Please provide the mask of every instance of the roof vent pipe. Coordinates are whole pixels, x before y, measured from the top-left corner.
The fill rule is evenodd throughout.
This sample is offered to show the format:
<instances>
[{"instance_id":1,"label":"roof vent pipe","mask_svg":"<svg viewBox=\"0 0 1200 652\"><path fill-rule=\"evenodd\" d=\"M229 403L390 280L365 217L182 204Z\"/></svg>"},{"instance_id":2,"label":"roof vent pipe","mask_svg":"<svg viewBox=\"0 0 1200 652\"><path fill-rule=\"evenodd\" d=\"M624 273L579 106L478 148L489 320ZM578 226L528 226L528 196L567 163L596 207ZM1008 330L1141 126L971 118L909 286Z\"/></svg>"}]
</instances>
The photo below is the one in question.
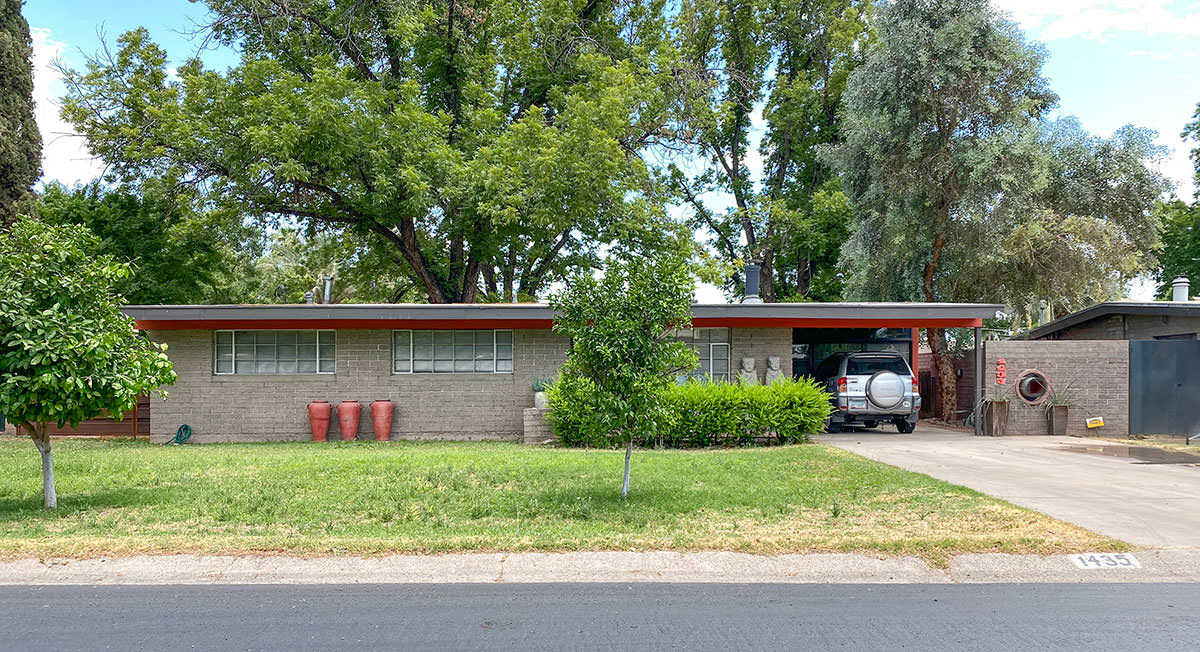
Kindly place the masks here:
<instances>
[{"instance_id":1,"label":"roof vent pipe","mask_svg":"<svg viewBox=\"0 0 1200 652\"><path fill-rule=\"evenodd\" d=\"M332 285L333 277L329 275L324 277L324 287L323 304L330 304Z\"/></svg>"},{"instance_id":2,"label":"roof vent pipe","mask_svg":"<svg viewBox=\"0 0 1200 652\"><path fill-rule=\"evenodd\" d=\"M315 297L313 291L310 290L305 292L304 296L306 304L313 304Z\"/></svg>"},{"instance_id":3,"label":"roof vent pipe","mask_svg":"<svg viewBox=\"0 0 1200 652\"><path fill-rule=\"evenodd\" d=\"M1188 277L1180 275L1175 277L1172 282L1172 301L1179 302L1185 302L1190 300L1190 285Z\"/></svg>"},{"instance_id":4,"label":"roof vent pipe","mask_svg":"<svg viewBox=\"0 0 1200 652\"><path fill-rule=\"evenodd\" d=\"M756 263L750 263L745 266L745 291L742 303L762 303L759 293L760 285L760 265Z\"/></svg>"}]
</instances>

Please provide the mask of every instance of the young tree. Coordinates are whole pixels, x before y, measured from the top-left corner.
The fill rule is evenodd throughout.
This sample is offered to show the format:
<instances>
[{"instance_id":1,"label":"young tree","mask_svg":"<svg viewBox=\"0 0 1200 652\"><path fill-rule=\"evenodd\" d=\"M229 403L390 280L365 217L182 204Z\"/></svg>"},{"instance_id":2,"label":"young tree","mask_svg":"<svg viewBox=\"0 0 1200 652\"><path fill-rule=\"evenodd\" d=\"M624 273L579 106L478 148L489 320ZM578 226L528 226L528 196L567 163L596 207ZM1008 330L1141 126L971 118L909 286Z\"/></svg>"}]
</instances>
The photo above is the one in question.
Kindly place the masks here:
<instances>
[{"instance_id":1,"label":"young tree","mask_svg":"<svg viewBox=\"0 0 1200 652\"><path fill-rule=\"evenodd\" d=\"M65 117L85 135L90 147L125 181L197 188L203 201L277 224L288 222L362 241L371 236L387 243L392 255L380 260L400 265L432 303L475 302L484 292L506 300L534 296L575 269L593 266L599 245L655 249L670 228L651 171L638 155L662 133L672 86L671 52L665 36L662 0L619 2L527 2L519 0L206 0L213 14L212 38L241 52L241 63L224 72L206 69L195 59L168 75L167 55L142 29L120 36L118 52L102 54L82 72L66 71Z\"/></svg>"},{"instance_id":2,"label":"young tree","mask_svg":"<svg viewBox=\"0 0 1200 652\"><path fill-rule=\"evenodd\" d=\"M690 371L698 362L695 352L672 336L677 329L690 328L694 281L684 260L667 257L655 260L639 257L627 259L610 258L601 277L580 274L572 279L565 290L552 294L550 302L555 312L554 331L570 339L567 362L562 369L559 382L565 386L559 400L587 401L598 425L621 435L626 445L621 499L628 498L633 441L638 436L653 435L667 416L660 397L680 372Z\"/></svg>"},{"instance_id":3,"label":"young tree","mask_svg":"<svg viewBox=\"0 0 1200 652\"><path fill-rule=\"evenodd\" d=\"M1030 174L1039 161L1036 120L1057 101L1040 75L1043 53L1025 42L1017 27L998 13L987 0L952 0L934 3L923 0L897 0L880 10L876 43L864 63L851 74L843 100L841 133L845 142L830 153L840 172L844 188L859 209L853 235L843 252L848 299L948 301L944 286L954 275L949 250L972 256L970 243L987 241L980 228L1012 217L1015 201L1031 193ZM955 379L943 329L927 329L927 336L941 382L943 414L954 413Z\"/></svg>"},{"instance_id":4,"label":"young tree","mask_svg":"<svg viewBox=\"0 0 1200 652\"><path fill-rule=\"evenodd\" d=\"M94 256L96 240L82 228L48 226L27 217L17 222L8 233L0 233L0 411L30 434L42 457L45 508L57 507L49 432L50 423L75 425L106 412L118 415L135 408L139 395L153 390L165 396L162 386L172 384L176 377L163 349L135 331L133 321L119 310L123 301L113 288L130 274L129 267L106 255Z\"/></svg>"},{"instance_id":5,"label":"young tree","mask_svg":"<svg viewBox=\"0 0 1200 652\"><path fill-rule=\"evenodd\" d=\"M32 212L33 196L31 188L41 175L41 137L34 118L33 85L31 64L32 48L29 27L21 12L23 0L0 0L0 232L16 221L19 214Z\"/></svg>"}]
</instances>

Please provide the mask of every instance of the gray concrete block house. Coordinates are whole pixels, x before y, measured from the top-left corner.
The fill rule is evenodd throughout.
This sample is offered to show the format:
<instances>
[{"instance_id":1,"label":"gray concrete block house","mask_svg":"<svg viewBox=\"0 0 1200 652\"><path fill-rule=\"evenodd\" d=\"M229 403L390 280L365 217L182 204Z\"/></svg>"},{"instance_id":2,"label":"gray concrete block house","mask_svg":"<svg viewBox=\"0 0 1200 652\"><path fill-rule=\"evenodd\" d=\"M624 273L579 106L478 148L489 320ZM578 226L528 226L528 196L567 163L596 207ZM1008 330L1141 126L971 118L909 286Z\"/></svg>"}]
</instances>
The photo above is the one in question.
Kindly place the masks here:
<instances>
[{"instance_id":1,"label":"gray concrete block house","mask_svg":"<svg viewBox=\"0 0 1200 652\"><path fill-rule=\"evenodd\" d=\"M391 437L411 439L516 440L522 437L525 409L533 406L532 380L555 377L566 356L567 340L552 332L553 311L545 304L397 305L312 305L184 306L129 306L126 311L154 340L166 343L179 378L166 401L154 397L148 406L150 439L163 442L187 423L196 442L298 440L309 438L306 405L315 399L331 401L391 399L397 406ZM702 364L696 375L726 380L742 358L753 357L761 379L770 357L778 357L784 374L802 376L834 352L850 350L897 350L915 364L916 330L921 327L979 327L1000 305L887 303L788 304L745 304L694 305L694 327L678 335L697 349ZM363 418L359 438L370 438L371 421Z\"/></svg>"}]
</instances>

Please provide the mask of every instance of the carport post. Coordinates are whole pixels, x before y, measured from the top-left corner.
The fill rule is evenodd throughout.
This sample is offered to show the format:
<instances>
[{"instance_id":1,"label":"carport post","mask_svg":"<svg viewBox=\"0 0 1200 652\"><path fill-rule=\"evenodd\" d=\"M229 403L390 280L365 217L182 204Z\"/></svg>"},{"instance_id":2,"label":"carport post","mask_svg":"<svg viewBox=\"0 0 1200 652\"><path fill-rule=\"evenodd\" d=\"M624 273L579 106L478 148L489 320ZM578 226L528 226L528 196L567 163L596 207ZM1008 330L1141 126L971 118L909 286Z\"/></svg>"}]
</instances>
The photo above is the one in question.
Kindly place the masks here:
<instances>
[{"instance_id":1,"label":"carport post","mask_svg":"<svg viewBox=\"0 0 1200 652\"><path fill-rule=\"evenodd\" d=\"M982 416L980 410L983 397L983 363L984 359L983 352L982 329L979 325L974 328L975 353L974 354L974 378L975 382L974 391L974 405L973 409L974 417L974 433L977 437L982 434Z\"/></svg>"}]
</instances>

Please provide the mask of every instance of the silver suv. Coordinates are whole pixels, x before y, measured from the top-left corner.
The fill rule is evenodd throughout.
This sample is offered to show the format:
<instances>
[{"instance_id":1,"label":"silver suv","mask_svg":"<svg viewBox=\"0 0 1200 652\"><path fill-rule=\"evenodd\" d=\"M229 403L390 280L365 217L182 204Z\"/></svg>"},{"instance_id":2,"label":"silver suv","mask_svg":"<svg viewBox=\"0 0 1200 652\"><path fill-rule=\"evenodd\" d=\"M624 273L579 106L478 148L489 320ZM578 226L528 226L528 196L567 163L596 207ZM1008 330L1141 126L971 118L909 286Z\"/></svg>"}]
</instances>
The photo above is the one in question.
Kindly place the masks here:
<instances>
[{"instance_id":1,"label":"silver suv","mask_svg":"<svg viewBox=\"0 0 1200 652\"><path fill-rule=\"evenodd\" d=\"M834 353L819 365L814 374L815 379L832 395L831 401L835 409L829 420L828 432L840 432L845 425L861 425L869 428L877 426L880 422L889 421L902 433L912 432L916 425L921 404L917 381L903 355L889 352L846 353Z\"/></svg>"}]
</instances>

